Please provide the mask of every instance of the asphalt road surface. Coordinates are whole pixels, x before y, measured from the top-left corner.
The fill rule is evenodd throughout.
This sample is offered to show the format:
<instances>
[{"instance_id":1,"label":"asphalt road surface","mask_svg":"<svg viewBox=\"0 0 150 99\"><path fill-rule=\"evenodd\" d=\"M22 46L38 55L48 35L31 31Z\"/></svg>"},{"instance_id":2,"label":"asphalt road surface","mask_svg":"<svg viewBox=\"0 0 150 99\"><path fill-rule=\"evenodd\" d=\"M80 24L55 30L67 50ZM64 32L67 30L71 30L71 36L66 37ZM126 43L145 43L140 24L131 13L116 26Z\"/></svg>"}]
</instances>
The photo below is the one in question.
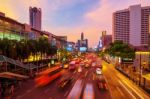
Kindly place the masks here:
<instances>
[{"instance_id":1,"label":"asphalt road surface","mask_svg":"<svg viewBox=\"0 0 150 99\"><path fill-rule=\"evenodd\" d=\"M74 86L75 82L79 79L82 79L84 83L84 86L81 94L80 99L82 99L84 94L83 93L87 84L91 84L92 85L94 90L93 89L95 99L150 99L150 97L142 90L130 80L123 75L118 71L116 70L112 64L109 64L103 61L95 55L93 54L89 54L90 56L92 55L96 57L96 60L97 64L102 64L103 66L102 72L104 77L106 81L106 85L108 86L108 90L100 90L97 85L97 78L101 75L97 75L95 72L95 71L97 67L93 66L95 67L89 66L91 67L85 68L83 65L81 73L76 70L75 71L71 71L68 69L63 69L64 74L63 75L63 76L68 75L71 77L73 77L73 81L69 84L63 89L59 89L58 86L58 81L61 79L59 78L54 81L50 83L46 86L42 87L36 87L36 85L33 79L28 80L23 83L22 87L16 90L13 96L10 97L13 99L66 99L70 92Z\"/></svg>"}]
</instances>

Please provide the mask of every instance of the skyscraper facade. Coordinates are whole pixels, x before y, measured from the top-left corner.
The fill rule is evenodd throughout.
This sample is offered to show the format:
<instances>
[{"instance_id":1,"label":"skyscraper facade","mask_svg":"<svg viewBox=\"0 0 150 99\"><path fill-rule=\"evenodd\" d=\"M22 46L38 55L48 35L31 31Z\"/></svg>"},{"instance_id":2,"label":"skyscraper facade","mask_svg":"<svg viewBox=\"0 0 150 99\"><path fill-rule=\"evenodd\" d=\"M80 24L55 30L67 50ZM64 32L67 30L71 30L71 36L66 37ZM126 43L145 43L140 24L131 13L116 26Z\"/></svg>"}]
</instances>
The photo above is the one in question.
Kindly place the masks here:
<instances>
[{"instance_id":1,"label":"skyscraper facade","mask_svg":"<svg viewBox=\"0 0 150 99\"><path fill-rule=\"evenodd\" d=\"M113 36L113 41L117 40L121 40L125 43L130 44L134 46L148 46L149 36L148 36L150 32L150 6L145 7L141 7L141 5L134 5L132 6L131 6L127 9L122 10L114 12L113 15L113 33L112 38Z\"/></svg>"},{"instance_id":2,"label":"skyscraper facade","mask_svg":"<svg viewBox=\"0 0 150 99\"><path fill-rule=\"evenodd\" d=\"M41 18L41 13L42 13L40 8L32 7L34 8L30 7L29 10L30 24L32 27L38 30L41 30L41 23L42 25Z\"/></svg>"},{"instance_id":3,"label":"skyscraper facade","mask_svg":"<svg viewBox=\"0 0 150 99\"><path fill-rule=\"evenodd\" d=\"M81 33L81 39L77 41L77 49L80 50L80 48L84 48L82 47L86 48L86 52L88 48L88 39L84 39L84 33Z\"/></svg>"}]
</instances>

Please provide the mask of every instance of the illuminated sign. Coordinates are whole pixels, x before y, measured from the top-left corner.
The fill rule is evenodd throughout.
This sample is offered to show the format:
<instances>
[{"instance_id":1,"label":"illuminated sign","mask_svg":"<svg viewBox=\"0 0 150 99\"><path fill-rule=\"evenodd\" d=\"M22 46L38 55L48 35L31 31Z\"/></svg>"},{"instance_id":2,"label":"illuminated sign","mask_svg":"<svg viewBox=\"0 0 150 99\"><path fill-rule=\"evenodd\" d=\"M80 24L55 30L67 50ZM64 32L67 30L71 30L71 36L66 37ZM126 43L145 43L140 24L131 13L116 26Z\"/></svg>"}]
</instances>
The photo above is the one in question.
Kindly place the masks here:
<instances>
[{"instance_id":1,"label":"illuminated sign","mask_svg":"<svg viewBox=\"0 0 150 99\"><path fill-rule=\"evenodd\" d=\"M21 39L23 39L23 37L16 34L10 33L5 33L7 32L4 33L0 32L0 37L1 39L5 38L18 40L19 41Z\"/></svg>"},{"instance_id":2,"label":"illuminated sign","mask_svg":"<svg viewBox=\"0 0 150 99\"><path fill-rule=\"evenodd\" d=\"M80 49L80 52L84 52L88 50L87 49L86 47L80 47L79 51Z\"/></svg>"},{"instance_id":3,"label":"illuminated sign","mask_svg":"<svg viewBox=\"0 0 150 99\"><path fill-rule=\"evenodd\" d=\"M123 58L121 59L122 63L133 63L133 59L129 58Z\"/></svg>"},{"instance_id":4,"label":"illuminated sign","mask_svg":"<svg viewBox=\"0 0 150 99\"><path fill-rule=\"evenodd\" d=\"M73 49L74 48L70 47L65 48L68 50L66 51L73 51Z\"/></svg>"}]
</instances>

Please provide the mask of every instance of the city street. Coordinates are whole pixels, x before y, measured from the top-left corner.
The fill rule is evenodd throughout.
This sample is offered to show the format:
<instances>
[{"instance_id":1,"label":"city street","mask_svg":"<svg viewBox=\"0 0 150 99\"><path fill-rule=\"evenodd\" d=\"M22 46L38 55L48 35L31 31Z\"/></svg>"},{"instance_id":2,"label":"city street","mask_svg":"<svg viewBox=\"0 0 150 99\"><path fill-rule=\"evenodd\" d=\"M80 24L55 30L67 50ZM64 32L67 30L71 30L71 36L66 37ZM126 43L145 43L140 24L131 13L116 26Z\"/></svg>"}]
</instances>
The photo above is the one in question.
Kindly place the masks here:
<instances>
[{"instance_id":1,"label":"city street","mask_svg":"<svg viewBox=\"0 0 150 99\"><path fill-rule=\"evenodd\" d=\"M1 0L0 7L0 99L150 99L150 0L119 0L121 1L113 0L42 0Z\"/></svg>"},{"instance_id":2,"label":"city street","mask_svg":"<svg viewBox=\"0 0 150 99\"><path fill-rule=\"evenodd\" d=\"M99 89L96 82L97 77L95 73L95 69L96 69L95 67L91 67L85 68L83 66L82 72L73 71L73 72L67 69L64 69L63 71L64 75L69 75L73 77L73 80L71 84L67 86L63 89L59 89L58 86L58 84L59 78L54 81L46 86L42 87L39 87L41 88L35 86L34 80L30 80L25 82L25 86L24 84L21 89L17 90L15 94L13 95L13 99L58 99L63 98L61 99L66 99L66 98L73 87L75 83L78 79L83 79L84 85L83 89L82 90L81 99L82 99L83 95L83 92L85 88L86 84L92 84L94 89L94 91L95 99L99 99L97 98L100 97L107 99L111 99L111 94L110 96L109 90L104 91Z\"/></svg>"},{"instance_id":3,"label":"city street","mask_svg":"<svg viewBox=\"0 0 150 99\"><path fill-rule=\"evenodd\" d=\"M11 97L14 99L58 99L63 98L61 99L66 99L69 94L73 88L78 79L82 79L84 84L80 98L82 99L84 94L83 93L87 84L92 84L92 85L94 89L94 93L95 99L99 99L100 96L103 99L147 99L150 97L142 90L130 80L127 78L114 68L112 64L109 64L99 58L97 58L97 64L102 64L103 68L102 69L104 78L105 78L108 88L108 90L100 90L97 85L97 78L101 76L96 74L95 71L97 67L93 67L91 66L87 68L83 67L82 72L78 72L77 70L73 71L71 71L68 69L63 69L63 75L61 76L68 76L73 77L73 78L72 82L62 89L58 88L58 83L60 79L61 78L59 78L47 85L43 87L36 87L34 80L29 80L25 82L21 89L17 90L13 96ZM95 56L94 54L91 55ZM78 63L77 65L79 65Z\"/></svg>"},{"instance_id":4,"label":"city street","mask_svg":"<svg viewBox=\"0 0 150 99\"><path fill-rule=\"evenodd\" d=\"M109 64L103 61L102 64L103 62L104 70L104 74L107 80L111 93L112 98L115 99L149 99L150 97L150 96L146 93L137 85L130 80L114 68L112 64Z\"/></svg>"}]
</instances>

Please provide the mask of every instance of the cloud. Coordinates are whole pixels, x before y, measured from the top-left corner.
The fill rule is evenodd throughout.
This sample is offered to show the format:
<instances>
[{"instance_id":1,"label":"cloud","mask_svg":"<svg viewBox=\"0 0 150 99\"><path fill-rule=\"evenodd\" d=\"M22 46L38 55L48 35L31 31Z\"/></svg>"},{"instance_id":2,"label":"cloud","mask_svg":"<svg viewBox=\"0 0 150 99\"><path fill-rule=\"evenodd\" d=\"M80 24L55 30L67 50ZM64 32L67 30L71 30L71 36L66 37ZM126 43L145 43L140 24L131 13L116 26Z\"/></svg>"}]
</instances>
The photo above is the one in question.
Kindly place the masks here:
<instances>
[{"instance_id":1,"label":"cloud","mask_svg":"<svg viewBox=\"0 0 150 99\"><path fill-rule=\"evenodd\" d=\"M145 4L150 3L150 0L147 0L142 2L139 0L140 1L136 0L100 0L99 3L99 7L96 9L92 11L90 11L86 14L85 15L85 19L94 26L98 26L102 28L100 29L105 29L109 30L109 34L111 34L111 30L112 18L112 13L118 10L125 9L129 7L131 5L139 4L142 3L142 6L147 5Z\"/></svg>"},{"instance_id":2,"label":"cloud","mask_svg":"<svg viewBox=\"0 0 150 99\"><path fill-rule=\"evenodd\" d=\"M112 18L112 13L118 10L124 9L129 7L131 5L138 4L142 3L142 6L148 5L150 4L150 0L1 0L0 7L0 11L6 13L6 16L10 17L17 20L22 23L28 23L29 21L29 6L35 6L41 8L42 8L42 25L43 29L53 33L57 35L67 35L69 40L75 41L80 38L80 33L83 32L85 33L85 38L86 36L89 40L90 46L92 46L98 44L99 39L101 31L106 30L107 30L108 34L111 34ZM68 11L69 10L70 11L70 8L74 7L74 9L76 9L75 4L76 5L78 9L78 4L81 8L84 5L90 5L85 7L86 9L87 10L83 11L79 18L81 19L79 20L75 20L73 15L70 16L72 21L67 20L67 18L63 18L66 10ZM76 23L76 25L64 24L66 25L62 24L59 26L55 25L57 22L59 25L59 21L66 20L68 21L73 23L72 24ZM59 20L53 18L56 14L58 18L62 19L63 20ZM71 11L75 14L78 12ZM61 15L60 14L60 10L61 12L62 10ZM96 2L97 3L92 3L92 2ZM71 14L70 12L68 13Z\"/></svg>"}]
</instances>

